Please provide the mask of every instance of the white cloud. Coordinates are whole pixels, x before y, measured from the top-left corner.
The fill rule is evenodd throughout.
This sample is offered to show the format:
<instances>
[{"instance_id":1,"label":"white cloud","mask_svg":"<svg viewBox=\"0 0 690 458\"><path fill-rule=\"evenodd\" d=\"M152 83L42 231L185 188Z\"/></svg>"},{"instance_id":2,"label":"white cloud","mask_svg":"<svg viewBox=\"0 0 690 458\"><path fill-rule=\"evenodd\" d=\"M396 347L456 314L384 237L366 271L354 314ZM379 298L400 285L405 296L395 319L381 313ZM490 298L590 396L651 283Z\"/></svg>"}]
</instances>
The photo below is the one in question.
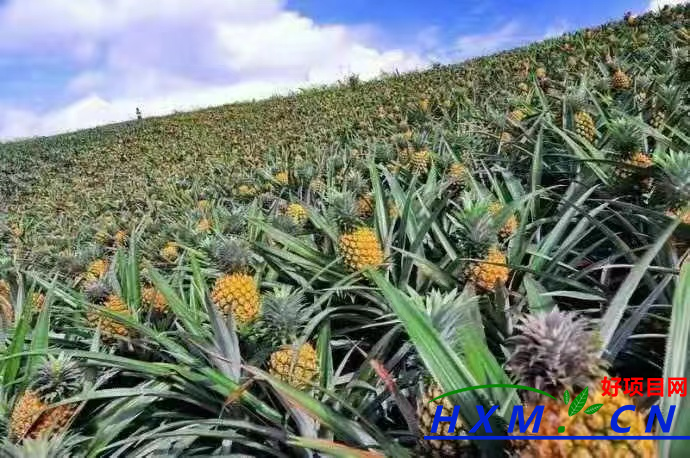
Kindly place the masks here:
<instances>
[{"instance_id":1,"label":"white cloud","mask_svg":"<svg viewBox=\"0 0 690 458\"><path fill-rule=\"evenodd\" d=\"M8 107L0 119L0 138L52 134L132 118L136 106L140 106L145 115L155 115L272 95L308 85L332 82L355 72L365 79L378 76L382 71L407 70L423 66L424 60L419 55L398 49L383 50L370 43L362 29L336 25L321 25L304 16L285 10L282 0L160 0L153 2L125 0L11 0L0 7L0 56L56 56L80 69L64 89L75 102L44 114Z\"/></svg>"},{"instance_id":2,"label":"white cloud","mask_svg":"<svg viewBox=\"0 0 690 458\"><path fill-rule=\"evenodd\" d=\"M683 4L687 2L687 0L651 0L649 6L649 10L654 11L661 9L665 6L674 6Z\"/></svg>"}]
</instances>

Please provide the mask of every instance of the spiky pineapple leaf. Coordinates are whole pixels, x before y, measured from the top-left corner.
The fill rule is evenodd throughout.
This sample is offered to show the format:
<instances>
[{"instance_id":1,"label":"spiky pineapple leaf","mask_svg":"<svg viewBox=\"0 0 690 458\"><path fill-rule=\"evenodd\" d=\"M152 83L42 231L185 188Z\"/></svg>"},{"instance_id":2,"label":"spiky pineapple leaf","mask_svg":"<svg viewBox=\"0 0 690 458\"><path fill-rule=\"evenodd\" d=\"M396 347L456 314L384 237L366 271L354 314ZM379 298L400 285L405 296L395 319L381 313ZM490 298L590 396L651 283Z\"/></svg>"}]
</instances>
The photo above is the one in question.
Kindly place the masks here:
<instances>
[{"instance_id":1,"label":"spiky pineapple leaf","mask_svg":"<svg viewBox=\"0 0 690 458\"><path fill-rule=\"evenodd\" d=\"M588 387L585 387L583 391L573 400L569 408L568 412L569 416L573 416L582 410L586 402L588 395Z\"/></svg>"}]
</instances>

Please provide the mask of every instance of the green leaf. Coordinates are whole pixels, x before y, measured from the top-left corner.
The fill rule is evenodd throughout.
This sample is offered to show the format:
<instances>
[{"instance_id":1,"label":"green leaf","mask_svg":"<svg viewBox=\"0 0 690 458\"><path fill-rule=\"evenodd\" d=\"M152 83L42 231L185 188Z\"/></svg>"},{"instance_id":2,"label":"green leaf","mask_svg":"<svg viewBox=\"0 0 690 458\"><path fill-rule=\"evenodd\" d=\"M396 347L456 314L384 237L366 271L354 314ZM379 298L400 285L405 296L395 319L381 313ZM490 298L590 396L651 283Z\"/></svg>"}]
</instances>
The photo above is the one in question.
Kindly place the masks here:
<instances>
[{"instance_id":1,"label":"green leaf","mask_svg":"<svg viewBox=\"0 0 690 458\"><path fill-rule=\"evenodd\" d=\"M569 390L565 390L563 394L563 399L565 404L568 405L570 402L570 393L567 391Z\"/></svg>"},{"instance_id":2,"label":"green leaf","mask_svg":"<svg viewBox=\"0 0 690 458\"><path fill-rule=\"evenodd\" d=\"M579 412L584 406L587 400L588 396L588 387L586 387L572 402L569 408L568 412L569 416L573 416Z\"/></svg>"},{"instance_id":3,"label":"green leaf","mask_svg":"<svg viewBox=\"0 0 690 458\"><path fill-rule=\"evenodd\" d=\"M585 410L585 413L589 415L596 413L603 405L604 404L596 404L592 405Z\"/></svg>"}]
</instances>

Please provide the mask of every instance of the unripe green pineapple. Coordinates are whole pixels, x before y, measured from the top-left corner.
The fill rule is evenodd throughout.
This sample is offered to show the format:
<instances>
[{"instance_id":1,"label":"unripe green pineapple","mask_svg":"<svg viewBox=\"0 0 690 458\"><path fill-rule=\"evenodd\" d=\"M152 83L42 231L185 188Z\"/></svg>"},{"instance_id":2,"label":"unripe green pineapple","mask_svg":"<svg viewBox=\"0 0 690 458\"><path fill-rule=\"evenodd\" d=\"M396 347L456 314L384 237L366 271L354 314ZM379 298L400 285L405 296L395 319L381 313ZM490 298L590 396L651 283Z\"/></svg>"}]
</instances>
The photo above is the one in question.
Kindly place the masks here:
<instances>
[{"instance_id":1,"label":"unripe green pineapple","mask_svg":"<svg viewBox=\"0 0 690 458\"><path fill-rule=\"evenodd\" d=\"M74 396L81 390L83 381L83 372L76 362L61 355L57 357L50 356L42 363L26 391L21 394L14 404L9 424L9 436L12 441L18 442L27 437L32 438L54 434L61 432L75 414L76 406L72 404L66 404L45 410L48 406Z\"/></svg>"},{"instance_id":2,"label":"unripe green pineapple","mask_svg":"<svg viewBox=\"0 0 690 458\"><path fill-rule=\"evenodd\" d=\"M653 114L650 120L650 125L656 129L659 129L664 123L666 115L665 114L662 110L656 110Z\"/></svg>"},{"instance_id":3,"label":"unripe green pineapple","mask_svg":"<svg viewBox=\"0 0 690 458\"><path fill-rule=\"evenodd\" d=\"M517 327L519 334L509 339L511 355L505 367L517 377L517 383L539 389L555 396L557 401L532 392L525 392L526 412L532 412L537 405L545 407L538 434L527 432L527 436L560 435L613 436L611 441L566 440L562 441L515 441L521 457L547 457L560 458L586 456L630 456L646 458L657 457L654 441L628 440L624 436L645 436L646 419L644 413L628 411L622 414L619 422L631 427L630 433L619 435L610 429L610 418L618 407L634 403L621 393L616 397L603 397L600 387L600 381L606 374L606 362L598 356L601 348L601 342L591 323L572 314L555 310L551 312L526 316L521 324ZM589 388L594 396L590 396L588 405L603 403L604 407L590 415L568 416L568 406L561 401L565 389L578 393L585 388ZM566 429L559 433L561 425Z\"/></svg>"}]
</instances>

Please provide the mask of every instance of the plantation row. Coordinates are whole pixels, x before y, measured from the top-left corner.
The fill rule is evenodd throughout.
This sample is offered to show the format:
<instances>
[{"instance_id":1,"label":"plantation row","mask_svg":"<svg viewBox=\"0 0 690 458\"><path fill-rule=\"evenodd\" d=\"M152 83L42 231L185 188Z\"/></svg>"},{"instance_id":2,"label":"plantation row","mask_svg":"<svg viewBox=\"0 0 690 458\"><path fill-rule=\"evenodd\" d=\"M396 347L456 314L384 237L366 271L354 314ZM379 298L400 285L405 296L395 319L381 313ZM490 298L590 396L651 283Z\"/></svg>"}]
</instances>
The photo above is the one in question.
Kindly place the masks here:
<instances>
[{"instance_id":1,"label":"plantation row","mask_svg":"<svg viewBox=\"0 0 690 458\"><path fill-rule=\"evenodd\" d=\"M106 127L55 137L0 145L0 194L4 203L0 289L2 452L10 456L310 456L415 456L628 457L684 456L685 442L630 439L609 428L618 406L637 404L617 419L635 436L646 436L649 407L656 403L665 417L676 406L671 435L690 435L684 397L603 396L603 377L687 377L690 268L683 263L690 240L690 133L688 122L690 70L690 7L676 7L466 63L364 83L353 78L339 87L308 91L294 96ZM492 433L506 435L513 406L544 409L539 435L612 436L610 440L524 441L517 432L511 441L428 441L438 404L447 416L457 404L461 413L454 432L446 422L436 434L467 435L480 418L476 406L501 406L490 418ZM518 383L550 394L502 388L469 391L436 400L442 393L476 385ZM570 416L568 402L586 389L596 409Z\"/></svg>"}]
</instances>

